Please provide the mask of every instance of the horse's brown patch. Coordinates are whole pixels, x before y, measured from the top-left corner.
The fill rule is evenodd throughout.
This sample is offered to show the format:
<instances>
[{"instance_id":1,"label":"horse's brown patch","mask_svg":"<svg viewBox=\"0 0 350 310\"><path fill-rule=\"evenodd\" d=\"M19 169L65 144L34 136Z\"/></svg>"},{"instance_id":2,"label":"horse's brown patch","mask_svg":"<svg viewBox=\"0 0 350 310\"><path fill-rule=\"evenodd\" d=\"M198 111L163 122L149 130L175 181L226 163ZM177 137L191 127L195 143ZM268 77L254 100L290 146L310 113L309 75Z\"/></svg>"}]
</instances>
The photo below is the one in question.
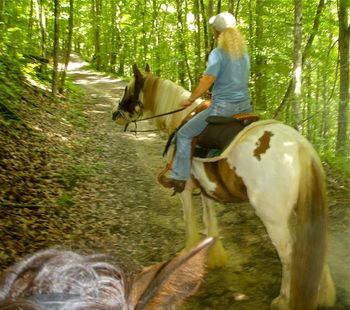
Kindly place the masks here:
<instances>
[{"instance_id":1,"label":"horse's brown patch","mask_svg":"<svg viewBox=\"0 0 350 310\"><path fill-rule=\"evenodd\" d=\"M265 131L263 135L261 136L256 144L257 146L254 151L254 156L259 160L261 160L261 155L265 153L270 147L270 139L273 135L274 134L270 131Z\"/></svg>"},{"instance_id":2,"label":"horse's brown patch","mask_svg":"<svg viewBox=\"0 0 350 310\"><path fill-rule=\"evenodd\" d=\"M145 79L143 90L144 92L144 105L146 109L154 112L155 108L155 96L157 92L157 88L159 83L159 78L151 74L146 74Z\"/></svg>"},{"instance_id":3,"label":"horse's brown patch","mask_svg":"<svg viewBox=\"0 0 350 310\"><path fill-rule=\"evenodd\" d=\"M214 193L209 193L205 191L205 187L201 190L208 196L222 203L241 202L248 201L246 187L241 177L236 174L235 168L232 169L225 158L216 162L209 162L204 164L206 174L210 181L216 183L217 187Z\"/></svg>"}]
</instances>

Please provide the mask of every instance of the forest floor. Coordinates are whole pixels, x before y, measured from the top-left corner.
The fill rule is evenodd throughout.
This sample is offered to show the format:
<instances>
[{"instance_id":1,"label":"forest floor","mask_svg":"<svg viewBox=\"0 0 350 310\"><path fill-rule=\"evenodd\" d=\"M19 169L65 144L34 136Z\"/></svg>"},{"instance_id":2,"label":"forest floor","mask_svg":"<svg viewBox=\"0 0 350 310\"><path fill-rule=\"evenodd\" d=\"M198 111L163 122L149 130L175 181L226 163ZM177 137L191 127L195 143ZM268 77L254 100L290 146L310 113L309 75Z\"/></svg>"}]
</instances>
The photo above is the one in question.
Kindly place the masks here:
<instances>
[{"instance_id":1,"label":"forest floor","mask_svg":"<svg viewBox=\"0 0 350 310\"><path fill-rule=\"evenodd\" d=\"M16 260L39 249L60 245L70 249L102 252L121 259L132 259L138 266L146 266L169 259L181 250L184 244L184 228L180 201L157 183L156 176L165 164L161 156L165 142L165 136L158 132L126 133L110 119L112 107L122 96L126 81L85 69L79 59L71 63L69 76L82 91L82 95L68 102L64 100L50 101L43 91L39 96L35 90L28 89L23 95L23 108L18 112L24 121L17 125L0 123L0 270L11 264ZM218 217L224 244L230 256L229 266L214 271L209 269L200 291L183 306L182 310L256 310L269 309L271 300L278 295L281 275L279 260L264 228L249 204L217 205ZM338 297L335 309L350 309L350 182L327 168L330 214L329 261L336 285ZM138 130L153 129L149 123L139 124ZM199 198L195 197L198 214L200 220Z\"/></svg>"}]
</instances>

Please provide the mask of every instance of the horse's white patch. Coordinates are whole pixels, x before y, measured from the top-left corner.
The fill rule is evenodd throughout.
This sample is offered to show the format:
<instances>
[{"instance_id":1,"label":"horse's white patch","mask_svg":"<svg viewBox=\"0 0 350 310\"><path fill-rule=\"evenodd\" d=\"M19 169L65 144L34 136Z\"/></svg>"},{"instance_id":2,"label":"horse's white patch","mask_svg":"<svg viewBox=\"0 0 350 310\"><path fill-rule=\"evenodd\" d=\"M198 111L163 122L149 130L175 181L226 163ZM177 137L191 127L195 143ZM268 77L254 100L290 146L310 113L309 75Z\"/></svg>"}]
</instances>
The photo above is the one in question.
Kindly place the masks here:
<instances>
[{"instance_id":1,"label":"horse's white patch","mask_svg":"<svg viewBox=\"0 0 350 310\"><path fill-rule=\"evenodd\" d=\"M207 193L211 194L215 192L217 186L215 182L210 181L206 174L205 169L203 163L194 161L192 161L192 173L199 182L203 188L205 188Z\"/></svg>"},{"instance_id":2,"label":"horse's white patch","mask_svg":"<svg viewBox=\"0 0 350 310\"><path fill-rule=\"evenodd\" d=\"M284 162L291 167L293 166L294 162L294 157L289 154L285 154L283 155L284 159Z\"/></svg>"},{"instance_id":3,"label":"horse's white patch","mask_svg":"<svg viewBox=\"0 0 350 310\"><path fill-rule=\"evenodd\" d=\"M258 216L264 221L274 221L289 218L290 213L296 201L298 193L300 169L298 158L299 157L298 144L303 141L292 131L285 125L278 123L274 123L261 128L257 127L252 130L238 143L231 150L227 155L227 160L231 168L236 167L236 172L243 180L246 186L249 199L255 209ZM263 136L266 131L271 132L268 151L261 152L260 159L256 155L257 142ZM286 143L286 141L298 141L293 143Z\"/></svg>"}]
</instances>

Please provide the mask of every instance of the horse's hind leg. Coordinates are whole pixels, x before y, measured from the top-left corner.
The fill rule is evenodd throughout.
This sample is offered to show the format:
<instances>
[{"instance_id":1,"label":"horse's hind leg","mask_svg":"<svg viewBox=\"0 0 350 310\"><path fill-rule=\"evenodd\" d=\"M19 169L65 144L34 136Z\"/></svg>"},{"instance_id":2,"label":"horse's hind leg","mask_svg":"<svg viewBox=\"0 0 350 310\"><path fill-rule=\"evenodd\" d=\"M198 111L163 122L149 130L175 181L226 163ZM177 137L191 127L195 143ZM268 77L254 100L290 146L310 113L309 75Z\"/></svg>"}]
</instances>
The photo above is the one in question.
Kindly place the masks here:
<instances>
[{"instance_id":1,"label":"horse's hind leg","mask_svg":"<svg viewBox=\"0 0 350 310\"><path fill-rule=\"evenodd\" d=\"M282 266L282 280L280 294L271 304L272 309L285 310L289 309L291 274L291 266L292 240L289 227L287 221L282 221L277 224L272 224L269 222L264 222L265 226L272 241L279 255ZM327 263L325 264L319 288L318 305L320 307L333 307L336 300L336 293L332 277Z\"/></svg>"},{"instance_id":2,"label":"horse's hind leg","mask_svg":"<svg viewBox=\"0 0 350 310\"><path fill-rule=\"evenodd\" d=\"M214 268L221 267L226 265L228 261L228 257L226 252L219 237L219 234L216 214L215 210L215 206L212 200L208 198L201 194L202 199L203 211L203 219L205 227L205 230L208 236L217 238L214 244L209 250L208 255L208 264L207 262L209 268Z\"/></svg>"},{"instance_id":3,"label":"horse's hind leg","mask_svg":"<svg viewBox=\"0 0 350 310\"><path fill-rule=\"evenodd\" d=\"M281 310L286 310L290 309L289 305L290 295L291 273L291 269L292 239L290 230L287 218L280 218L280 219L272 221L262 219L270 238L278 253L282 266L282 276L280 294L272 303L271 308Z\"/></svg>"}]
</instances>

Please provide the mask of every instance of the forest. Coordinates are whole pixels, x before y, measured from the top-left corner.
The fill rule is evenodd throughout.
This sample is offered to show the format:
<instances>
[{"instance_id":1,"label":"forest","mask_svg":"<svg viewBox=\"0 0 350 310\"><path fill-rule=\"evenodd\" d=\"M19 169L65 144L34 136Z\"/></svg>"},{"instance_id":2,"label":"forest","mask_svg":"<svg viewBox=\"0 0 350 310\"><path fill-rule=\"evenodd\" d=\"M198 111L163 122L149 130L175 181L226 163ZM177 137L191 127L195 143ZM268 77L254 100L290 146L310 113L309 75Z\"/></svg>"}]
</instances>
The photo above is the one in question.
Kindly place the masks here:
<instances>
[{"instance_id":1,"label":"forest","mask_svg":"<svg viewBox=\"0 0 350 310\"><path fill-rule=\"evenodd\" d=\"M215 44L211 30L208 25L208 18L218 12L228 11L234 14L246 39L251 59L251 71L250 88L254 110L263 118L275 118L293 126L309 139L324 159L344 170L349 168L349 24L348 18L349 0L274 1L260 0L230 0L226 1L202 0L137 0L122 1L116 0L57 0L53 1L39 0L28 0L18 1L0 0L0 89L1 109L3 113L15 110L15 102L7 103L6 99L15 96L20 85L14 81L20 77L29 80L45 80L50 86L53 96L64 92L66 72L70 54L74 52L82 56L94 69L127 78L131 76L131 65L136 62L141 68L148 62L152 71L158 75L176 82L188 89L192 89L204 71L208 54Z\"/></svg>"},{"instance_id":2,"label":"forest","mask_svg":"<svg viewBox=\"0 0 350 310\"><path fill-rule=\"evenodd\" d=\"M192 90L205 70L208 55L216 45L208 20L218 12L229 11L236 17L238 26L246 40L251 62L249 87L254 111L263 119L276 119L293 127L310 141L320 156L326 173L329 214L329 260L337 291L336 310L350 308L349 220L350 216L349 39L350 35L349 14L350 0L132 0L0 0L0 271L20 258L44 248L60 246L85 252L102 252L114 258L144 266L166 261L183 249L185 234L182 209L178 199L157 183L156 176L164 167L161 156L164 146L164 137L147 122L139 126L146 131L138 134L126 133L112 121L112 108L122 97L125 87L133 75L132 66L136 63L140 69L149 65L153 73ZM270 309L271 302L279 293L281 274L279 258L264 227L249 204L217 205L218 220L224 245L230 256L229 266L208 273L199 295L188 301L182 310L217 309ZM194 195L195 202L200 206L200 196Z\"/></svg>"},{"instance_id":3,"label":"forest","mask_svg":"<svg viewBox=\"0 0 350 310\"><path fill-rule=\"evenodd\" d=\"M234 14L246 39L252 63L250 85L252 100L256 112L263 118L275 118L292 125L304 134L326 160L345 167L349 156L349 41L348 0L275 1L259 0L240 1L188 0L181 1L145 0L140 1L96 0L25 0L21 1L0 0L0 48L1 84L0 89L1 109L8 112L12 108L3 100L12 96L18 86L11 90L11 75L29 76L34 79L43 79L50 83L53 95L64 92L65 78L70 53L74 52L80 55L97 70L127 77L131 74L130 69L133 62L143 67L147 62L155 74L179 83L188 89L193 88L203 72L208 54L215 44L211 30L208 26L208 18L220 11L228 11Z\"/></svg>"}]
</instances>

